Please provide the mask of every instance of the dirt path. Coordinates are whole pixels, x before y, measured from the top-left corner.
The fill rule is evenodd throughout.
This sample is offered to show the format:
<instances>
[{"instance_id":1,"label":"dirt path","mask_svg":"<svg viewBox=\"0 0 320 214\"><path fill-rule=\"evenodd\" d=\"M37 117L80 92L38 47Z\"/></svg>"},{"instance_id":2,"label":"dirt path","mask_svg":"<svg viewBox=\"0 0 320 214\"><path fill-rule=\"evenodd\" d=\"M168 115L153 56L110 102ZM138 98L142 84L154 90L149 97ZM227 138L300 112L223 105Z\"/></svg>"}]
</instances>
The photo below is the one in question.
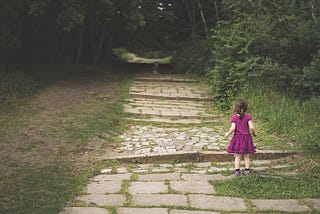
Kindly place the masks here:
<instances>
[{"instance_id":1,"label":"dirt path","mask_svg":"<svg viewBox=\"0 0 320 214\"><path fill-rule=\"evenodd\" d=\"M63 126L64 117L69 117L69 113L76 110L81 105L92 100L99 100L110 103L116 101L117 97L113 97L115 84L117 77L110 77L103 75L88 77L82 77L74 79L60 81L41 90L32 98L21 114L22 120L18 120L16 115L7 116L8 124L15 123L10 126L18 126L14 137L10 137L10 141L4 143L0 152L0 157L5 157L17 167L3 167L2 172L29 165L45 165L51 162L64 161L71 161L76 163L87 162L90 155L88 150L85 155L73 153L73 155L64 155L70 151L75 151L74 144L66 144L63 134L55 133L56 126ZM108 96L108 101L105 100Z\"/></svg>"}]
</instances>

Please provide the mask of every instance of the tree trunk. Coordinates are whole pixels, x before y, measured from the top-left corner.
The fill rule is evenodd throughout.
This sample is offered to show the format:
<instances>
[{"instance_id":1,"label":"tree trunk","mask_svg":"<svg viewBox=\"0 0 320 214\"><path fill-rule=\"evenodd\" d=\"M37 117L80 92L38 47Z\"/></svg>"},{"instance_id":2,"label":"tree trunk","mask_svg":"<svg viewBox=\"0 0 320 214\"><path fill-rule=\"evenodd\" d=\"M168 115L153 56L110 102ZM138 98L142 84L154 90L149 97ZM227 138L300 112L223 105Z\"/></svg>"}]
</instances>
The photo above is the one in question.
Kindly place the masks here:
<instances>
[{"instance_id":1,"label":"tree trunk","mask_svg":"<svg viewBox=\"0 0 320 214\"><path fill-rule=\"evenodd\" d=\"M217 26L219 27L219 12L217 4L217 1L215 0L213 0L214 4L215 11L216 15Z\"/></svg>"},{"instance_id":2,"label":"tree trunk","mask_svg":"<svg viewBox=\"0 0 320 214\"><path fill-rule=\"evenodd\" d=\"M59 54L58 59L59 57L58 61L61 63L65 62L64 61L65 56L64 58L64 56L66 48L67 33L64 31L62 31L62 35Z\"/></svg>"},{"instance_id":3,"label":"tree trunk","mask_svg":"<svg viewBox=\"0 0 320 214\"><path fill-rule=\"evenodd\" d=\"M209 39L208 32L208 30L205 17L204 16L203 9L202 11L202 6L200 0L196 0L198 1L198 5L199 7L202 20L204 26L205 34L207 40Z\"/></svg>"},{"instance_id":4,"label":"tree trunk","mask_svg":"<svg viewBox=\"0 0 320 214\"><path fill-rule=\"evenodd\" d=\"M93 64L96 65L98 64L101 57L101 53L102 51L105 38L105 36L107 25L107 21L105 21L102 28L100 35L100 37L96 52L94 59L94 60Z\"/></svg>"},{"instance_id":5,"label":"tree trunk","mask_svg":"<svg viewBox=\"0 0 320 214\"><path fill-rule=\"evenodd\" d=\"M110 64L112 60L112 50L113 46L112 48L113 35L112 26L112 22L108 24L107 36L106 53L106 64Z\"/></svg>"},{"instance_id":6,"label":"tree trunk","mask_svg":"<svg viewBox=\"0 0 320 214\"><path fill-rule=\"evenodd\" d=\"M318 24L317 16L315 15L316 13L315 12L314 5L312 0L309 1L309 2L311 9L311 14L316 24L317 22Z\"/></svg>"},{"instance_id":7,"label":"tree trunk","mask_svg":"<svg viewBox=\"0 0 320 214\"><path fill-rule=\"evenodd\" d=\"M76 65L79 65L81 56L82 54L83 44L84 34L84 30L85 26L83 25L81 28L81 30L80 35L78 48L76 61Z\"/></svg>"},{"instance_id":8,"label":"tree trunk","mask_svg":"<svg viewBox=\"0 0 320 214\"><path fill-rule=\"evenodd\" d=\"M37 28L36 17L33 17L33 39L35 40L32 40L32 58L33 64L36 64L37 62L37 48L36 48L38 44L37 41L35 41L37 37L38 33L37 32Z\"/></svg>"},{"instance_id":9,"label":"tree trunk","mask_svg":"<svg viewBox=\"0 0 320 214\"><path fill-rule=\"evenodd\" d=\"M88 33L89 39L89 51L88 51L92 61L93 59L94 61L95 52L96 48L95 39L96 35L95 34L95 28L94 13L95 12L91 11L89 12L88 21Z\"/></svg>"},{"instance_id":10,"label":"tree trunk","mask_svg":"<svg viewBox=\"0 0 320 214\"><path fill-rule=\"evenodd\" d=\"M192 0L188 0L188 1L183 0L183 2L185 5L186 6L189 19L190 23L191 31L191 36L192 40L194 40L196 36L195 18L195 11L194 6L192 2Z\"/></svg>"}]
</instances>

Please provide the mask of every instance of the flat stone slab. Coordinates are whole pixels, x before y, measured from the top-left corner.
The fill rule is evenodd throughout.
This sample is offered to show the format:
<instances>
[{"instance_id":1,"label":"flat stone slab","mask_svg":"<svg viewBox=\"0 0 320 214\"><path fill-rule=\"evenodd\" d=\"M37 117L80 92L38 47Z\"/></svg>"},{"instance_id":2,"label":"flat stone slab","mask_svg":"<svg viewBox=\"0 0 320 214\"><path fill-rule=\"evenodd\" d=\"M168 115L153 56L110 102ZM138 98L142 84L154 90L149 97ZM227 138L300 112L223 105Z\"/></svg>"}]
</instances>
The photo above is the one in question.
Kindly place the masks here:
<instances>
[{"instance_id":1,"label":"flat stone slab","mask_svg":"<svg viewBox=\"0 0 320 214\"><path fill-rule=\"evenodd\" d=\"M190 193L207 194L211 194L215 193L215 191L212 185L211 185L206 181L171 181L170 184L171 188L176 191L183 193Z\"/></svg>"},{"instance_id":2,"label":"flat stone slab","mask_svg":"<svg viewBox=\"0 0 320 214\"><path fill-rule=\"evenodd\" d=\"M195 208L204 209L210 209L226 211L246 211L247 208L245 203L243 199L239 198L229 197L222 197L216 196L202 195L190 194L189 197L190 206Z\"/></svg>"},{"instance_id":3,"label":"flat stone slab","mask_svg":"<svg viewBox=\"0 0 320 214\"><path fill-rule=\"evenodd\" d=\"M76 200L85 202L90 204L91 203L100 206L121 206L124 204L125 200L125 196L118 194L100 195L102 194L92 194L90 195L84 195L76 197Z\"/></svg>"},{"instance_id":4,"label":"flat stone slab","mask_svg":"<svg viewBox=\"0 0 320 214\"><path fill-rule=\"evenodd\" d=\"M176 181L180 180L180 173L165 173L163 174L153 174L139 175L138 177L138 181L168 181L166 180L172 181Z\"/></svg>"},{"instance_id":5,"label":"flat stone slab","mask_svg":"<svg viewBox=\"0 0 320 214\"><path fill-rule=\"evenodd\" d=\"M107 214L109 213L108 210L102 208L88 207L68 207L58 214L89 214Z\"/></svg>"},{"instance_id":6,"label":"flat stone slab","mask_svg":"<svg viewBox=\"0 0 320 214\"><path fill-rule=\"evenodd\" d=\"M120 174L108 175L104 174L98 175L93 178L94 181L99 182L111 181L115 181L130 180L130 179L132 175L132 173L128 173L124 174Z\"/></svg>"},{"instance_id":7,"label":"flat stone slab","mask_svg":"<svg viewBox=\"0 0 320 214\"><path fill-rule=\"evenodd\" d=\"M117 213L118 214L168 214L168 210L165 208L118 208Z\"/></svg>"},{"instance_id":8,"label":"flat stone slab","mask_svg":"<svg viewBox=\"0 0 320 214\"><path fill-rule=\"evenodd\" d=\"M172 210L171 209L170 214L219 214L219 212L203 211L198 211L182 210Z\"/></svg>"},{"instance_id":9,"label":"flat stone slab","mask_svg":"<svg viewBox=\"0 0 320 214\"><path fill-rule=\"evenodd\" d=\"M168 186L163 183L165 182L132 182L128 190L130 194L140 194L157 193L167 193L168 191Z\"/></svg>"},{"instance_id":10,"label":"flat stone slab","mask_svg":"<svg viewBox=\"0 0 320 214\"><path fill-rule=\"evenodd\" d=\"M186 195L172 194L134 194L132 198L132 205L137 206L188 206L188 199Z\"/></svg>"},{"instance_id":11,"label":"flat stone slab","mask_svg":"<svg viewBox=\"0 0 320 214\"><path fill-rule=\"evenodd\" d=\"M312 208L319 209L320 209L320 198L312 198L314 199L310 198L312 199L306 199L307 204L308 203L312 203L310 204L314 207Z\"/></svg>"},{"instance_id":12,"label":"flat stone slab","mask_svg":"<svg viewBox=\"0 0 320 214\"><path fill-rule=\"evenodd\" d=\"M301 205L298 200L290 199L286 200L251 200L252 204L257 207L260 211L267 210L281 211L288 212L306 212L311 211L311 209L304 205Z\"/></svg>"},{"instance_id":13,"label":"flat stone slab","mask_svg":"<svg viewBox=\"0 0 320 214\"><path fill-rule=\"evenodd\" d=\"M178 124L200 124L202 121L199 119L175 119L173 120L169 118L157 117L152 117L150 118L140 118L142 119L134 118L125 118L128 120L144 122L157 122L161 123Z\"/></svg>"},{"instance_id":14,"label":"flat stone slab","mask_svg":"<svg viewBox=\"0 0 320 214\"><path fill-rule=\"evenodd\" d=\"M188 181L200 181L217 180L224 180L229 179L229 177L221 175L221 174L208 175L200 174L183 174L181 177L181 179Z\"/></svg>"},{"instance_id":15,"label":"flat stone slab","mask_svg":"<svg viewBox=\"0 0 320 214\"><path fill-rule=\"evenodd\" d=\"M90 183L87 187L87 193L92 194L101 194L112 193L116 193L120 191L121 187L121 181L109 181L105 182L94 182Z\"/></svg>"}]
</instances>

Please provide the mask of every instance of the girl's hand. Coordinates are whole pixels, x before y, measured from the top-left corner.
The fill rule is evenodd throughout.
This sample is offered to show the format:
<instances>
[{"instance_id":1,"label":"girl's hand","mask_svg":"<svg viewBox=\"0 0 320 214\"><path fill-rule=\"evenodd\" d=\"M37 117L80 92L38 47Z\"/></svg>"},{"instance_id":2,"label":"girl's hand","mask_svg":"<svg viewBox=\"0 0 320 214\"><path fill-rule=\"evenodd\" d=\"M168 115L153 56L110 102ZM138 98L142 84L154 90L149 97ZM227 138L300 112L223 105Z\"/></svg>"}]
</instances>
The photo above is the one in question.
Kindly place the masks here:
<instances>
[{"instance_id":1,"label":"girl's hand","mask_svg":"<svg viewBox=\"0 0 320 214\"><path fill-rule=\"evenodd\" d=\"M229 131L225 131L225 137L228 137L229 135Z\"/></svg>"}]
</instances>

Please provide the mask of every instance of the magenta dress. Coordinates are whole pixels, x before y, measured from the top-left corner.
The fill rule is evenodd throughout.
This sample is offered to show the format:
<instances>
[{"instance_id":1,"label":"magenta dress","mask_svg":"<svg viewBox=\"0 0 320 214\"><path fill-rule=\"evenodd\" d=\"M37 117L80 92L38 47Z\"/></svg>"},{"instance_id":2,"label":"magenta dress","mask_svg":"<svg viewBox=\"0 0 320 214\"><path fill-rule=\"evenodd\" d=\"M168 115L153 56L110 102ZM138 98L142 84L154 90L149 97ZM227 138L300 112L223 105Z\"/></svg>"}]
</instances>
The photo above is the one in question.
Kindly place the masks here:
<instances>
[{"instance_id":1,"label":"magenta dress","mask_svg":"<svg viewBox=\"0 0 320 214\"><path fill-rule=\"evenodd\" d=\"M249 114L245 114L241 120L239 115L233 115L231 118L231 123L235 123L236 127L232 138L227 150L228 153L243 154L251 154L256 152L256 148L253 142L252 136L251 135L249 131L249 127L248 123L251 119L252 121L252 116Z\"/></svg>"}]
</instances>

